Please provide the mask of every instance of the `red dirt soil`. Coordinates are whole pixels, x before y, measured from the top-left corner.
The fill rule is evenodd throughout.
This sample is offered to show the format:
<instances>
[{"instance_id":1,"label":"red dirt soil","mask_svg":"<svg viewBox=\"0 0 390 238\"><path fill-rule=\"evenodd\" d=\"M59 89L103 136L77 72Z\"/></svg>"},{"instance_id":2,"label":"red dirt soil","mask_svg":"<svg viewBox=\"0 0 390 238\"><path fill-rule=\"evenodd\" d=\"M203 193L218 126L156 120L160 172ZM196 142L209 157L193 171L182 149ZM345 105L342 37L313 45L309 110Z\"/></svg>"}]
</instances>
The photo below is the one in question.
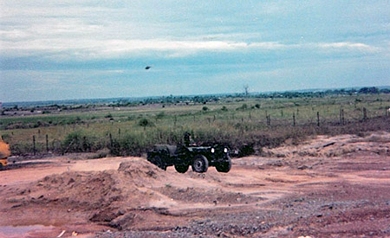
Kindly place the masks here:
<instances>
[{"instance_id":1,"label":"red dirt soil","mask_svg":"<svg viewBox=\"0 0 390 238\"><path fill-rule=\"evenodd\" d=\"M232 170L228 173L219 173L213 168L209 168L208 173L200 174L190 171L184 174L178 173L171 167L165 172L142 158L129 157L86 160L63 157L11 163L7 170L1 171L0 190L0 237L200 237L344 237L381 237L390 236L390 132L378 132L362 137L347 135L333 137L319 136L298 145L287 145L274 149L264 149L265 157L256 156L234 159Z\"/></svg>"}]
</instances>

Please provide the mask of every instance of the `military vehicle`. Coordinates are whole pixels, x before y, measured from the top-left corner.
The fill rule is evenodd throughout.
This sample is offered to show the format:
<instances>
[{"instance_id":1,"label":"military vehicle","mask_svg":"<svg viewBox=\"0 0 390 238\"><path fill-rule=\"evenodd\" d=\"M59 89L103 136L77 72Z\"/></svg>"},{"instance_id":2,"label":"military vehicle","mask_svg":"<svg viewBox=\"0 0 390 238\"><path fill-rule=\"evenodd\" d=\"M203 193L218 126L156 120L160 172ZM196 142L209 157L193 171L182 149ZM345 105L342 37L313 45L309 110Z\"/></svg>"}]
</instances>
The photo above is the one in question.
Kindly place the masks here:
<instances>
[{"instance_id":1,"label":"military vehicle","mask_svg":"<svg viewBox=\"0 0 390 238\"><path fill-rule=\"evenodd\" d=\"M226 173L230 171L232 164L228 148L220 145L208 146L198 146L186 144L187 145L169 145L164 144L160 145L155 145L154 149L147 153L147 160L165 171L168 166L174 166L177 172L182 173L186 173L191 165L193 172L202 173L206 172L210 166L215 166L217 171L220 172Z\"/></svg>"}]
</instances>

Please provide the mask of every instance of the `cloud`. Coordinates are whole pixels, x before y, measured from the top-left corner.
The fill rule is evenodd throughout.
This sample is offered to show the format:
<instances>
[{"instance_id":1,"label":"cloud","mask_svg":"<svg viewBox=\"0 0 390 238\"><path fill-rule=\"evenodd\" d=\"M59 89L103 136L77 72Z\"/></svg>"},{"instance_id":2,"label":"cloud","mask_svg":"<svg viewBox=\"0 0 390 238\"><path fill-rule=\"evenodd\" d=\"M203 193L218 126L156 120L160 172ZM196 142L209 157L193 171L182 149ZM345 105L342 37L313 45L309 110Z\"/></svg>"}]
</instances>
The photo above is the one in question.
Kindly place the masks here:
<instances>
[{"instance_id":1,"label":"cloud","mask_svg":"<svg viewBox=\"0 0 390 238\"><path fill-rule=\"evenodd\" d=\"M319 50L328 51L343 51L373 53L380 51L378 47L362 43L356 42L307 43L305 44L284 44L277 42L252 42L252 43L232 41L221 41L211 40L207 41L177 40L156 39L144 40L126 40L122 39L110 40L97 40L88 38L66 39L59 38L55 39L42 39L15 41L1 41L2 48L0 51L4 55L14 55L14 57L24 56L45 55L52 57L58 60L83 60L106 59L128 56L129 58L159 53L163 57L184 57L206 52L235 52L239 53L247 50L266 51L282 51L296 49L307 50L315 48Z\"/></svg>"},{"instance_id":2,"label":"cloud","mask_svg":"<svg viewBox=\"0 0 390 238\"><path fill-rule=\"evenodd\" d=\"M333 43L319 43L318 46L319 48L327 50L339 50L358 51L371 53L378 52L379 48L374 46L371 46L367 44L355 42L335 42Z\"/></svg>"},{"instance_id":3,"label":"cloud","mask_svg":"<svg viewBox=\"0 0 390 238\"><path fill-rule=\"evenodd\" d=\"M143 55L155 52L165 52L169 55L181 56L185 56L202 52L221 52L238 51L248 49L257 49L272 50L284 48L285 46L281 44L273 42L265 42L251 43L231 41L223 41L211 40L207 41L181 40L152 39L142 40L129 40L119 39L97 40L89 38L66 39L62 38L44 38L40 39L11 41L1 41L2 49L0 50L3 54L19 56L25 56L37 54L49 54L56 53L54 57L77 57L82 60L91 59L98 57L107 58L117 57L125 55ZM22 33L8 32L6 38L10 39L18 37L12 35L22 35Z\"/></svg>"},{"instance_id":4,"label":"cloud","mask_svg":"<svg viewBox=\"0 0 390 238\"><path fill-rule=\"evenodd\" d=\"M277 51L318 48L318 50L375 52L379 48L357 41L335 41L331 39L317 43L318 39L309 38L306 43L299 42L297 35L308 36L316 33L321 28L321 35L328 31L331 23L332 31L344 30L354 22L349 20L345 25L339 26L335 24L336 19L332 10L338 4L324 4L319 1L304 4L287 1L268 2L248 1L244 3L212 3L205 1L196 2L156 1L134 1L127 3L116 1L107 2L75 1L68 0L60 3L41 1L27 2L23 1L3 2L0 34L1 46L0 53L2 57L22 57L38 55L56 60L88 60L155 55L159 57L184 57L206 52L246 52L250 50L261 51ZM331 13L323 14L325 10Z\"/></svg>"},{"instance_id":5,"label":"cloud","mask_svg":"<svg viewBox=\"0 0 390 238\"><path fill-rule=\"evenodd\" d=\"M31 100L58 97L54 91L65 82L75 86L67 91L67 98L88 97L99 97L109 91L111 96L141 93L150 95L176 93L189 94L200 93L209 85L220 92L230 92L237 84L240 91L243 82L259 90L284 90L308 85L312 87L341 84L353 86L357 84L356 78L361 77L361 81L372 82L371 77L379 80L375 83L389 82L390 54L390 18L387 1L369 1L357 0L353 2L330 0L325 2L320 0L306 1L222 1L190 0L186 1L168 0L97 1L83 0L45 1L0 0L0 88L6 92L4 101ZM41 94L16 93L20 90L28 91L31 84L37 89L43 84ZM145 71L145 65L153 65L153 70ZM201 81L202 87L195 84ZM83 95L87 91L92 94ZM150 84L144 85L145 80Z\"/></svg>"}]
</instances>

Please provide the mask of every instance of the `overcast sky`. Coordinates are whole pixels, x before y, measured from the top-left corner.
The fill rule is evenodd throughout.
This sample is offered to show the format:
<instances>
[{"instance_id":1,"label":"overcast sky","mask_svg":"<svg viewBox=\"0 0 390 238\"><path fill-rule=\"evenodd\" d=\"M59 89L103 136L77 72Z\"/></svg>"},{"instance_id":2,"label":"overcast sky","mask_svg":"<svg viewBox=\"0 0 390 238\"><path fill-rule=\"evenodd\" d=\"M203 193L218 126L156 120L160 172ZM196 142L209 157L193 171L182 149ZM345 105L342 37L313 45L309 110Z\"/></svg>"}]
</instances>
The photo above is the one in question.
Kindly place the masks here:
<instances>
[{"instance_id":1,"label":"overcast sky","mask_svg":"<svg viewBox=\"0 0 390 238\"><path fill-rule=\"evenodd\" d=\"M157 96L226 93L239 93L244 91L244 85L248 86L250 92L282 91L319 88L336 88L390 85L390 0L348 0L269 1L247 0L243 1L219 0L156 0L108 1L76 0L54 1L0 0L0 101L7 102L66 99Z\"/></svg>"}]
</instances>

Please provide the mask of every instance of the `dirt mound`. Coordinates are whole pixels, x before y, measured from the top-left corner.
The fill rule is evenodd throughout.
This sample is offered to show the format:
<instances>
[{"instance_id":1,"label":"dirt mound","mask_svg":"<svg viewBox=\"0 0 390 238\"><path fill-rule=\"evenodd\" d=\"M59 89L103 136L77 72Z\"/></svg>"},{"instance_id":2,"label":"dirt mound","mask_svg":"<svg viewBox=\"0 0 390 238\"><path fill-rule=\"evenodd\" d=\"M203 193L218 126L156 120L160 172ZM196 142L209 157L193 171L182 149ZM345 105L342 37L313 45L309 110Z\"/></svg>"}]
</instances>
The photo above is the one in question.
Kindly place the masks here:
<instances>
[{"instance_id":1,"label":"dirt mound","mask_svg":"<svg viewBox=\"0 0 390 238\"><path fill-rule=\"evenodd\" d=\"M102 223L106 223L111 226L121 228L134 222L135 215L134 211L141 210L145 211L150 199L158 199L153 192L144 187L151 184L154 180L161 179L165 176L163 171L148 162L144 160L136 160L121 163L118 170L110 170L98 172L68 172L47 176L40 180L27 186L13 191L9 190L9 193L14 194L7 199L12 205L13 211L17 213L27 209L31 209L38 210L38 207L44 208L45 214L41 212L35 213L35 219L42 221L43 219L52 220L59 211L66 210L70 217L75 214L79 215L81 219L87 219L94 222ZM63 216L62 221L66 222L67 218ZM55 223L62 223L58 218Z\"/></svg>"},{"instance_id":2,"label":"dirt mound","mask_svg":"<svg viewBox=\"0 0 390 238\"><path fill-rule=\"evenodd\" d=\"M155 184L156 180L160 181L166 179L166 172L160 169L156 166L152 164L145 160L140 160L136 162L132 161L122 162L119 167L118 170L121 175L124 175L124 178L131 182L133 184L140 187L144 187L146 185Z\"/></svg>"},{"instance_id":3,"label":"dirt mound","mask_svg":"<svg viewBox=\"0 0 390 238\"><path fill-rule=\"evenodd\" d=\"M108 205L115 201L122 199L122 190L117 183L117 175L113 172L103 171L105 172L67 172L63 174L49 176L38 182L37 187L38 192L42 187L46 195L49 191L50 197L48 200L60 200L62 205L72 206L72 208L81 207L86 210L91 210Z\"/></svg>"},{"instance_id":4,"label":"dirt mound","mask_svg":"<svg viewBox=\"0 0 390 238\"><path fill-rule=\"evenodd\" d=\"M376 154L384 156L390 156L390 132L377 132L372 134L362 135L340 135L331 137L327 136L317 136L315 140L309 140L301 145L285 145L281 147L270 149L264 148L264 152L269 156L282 158L307 157L333 157L347 155L353 153L367 153Z\"/></svg>"}]
</instances>

